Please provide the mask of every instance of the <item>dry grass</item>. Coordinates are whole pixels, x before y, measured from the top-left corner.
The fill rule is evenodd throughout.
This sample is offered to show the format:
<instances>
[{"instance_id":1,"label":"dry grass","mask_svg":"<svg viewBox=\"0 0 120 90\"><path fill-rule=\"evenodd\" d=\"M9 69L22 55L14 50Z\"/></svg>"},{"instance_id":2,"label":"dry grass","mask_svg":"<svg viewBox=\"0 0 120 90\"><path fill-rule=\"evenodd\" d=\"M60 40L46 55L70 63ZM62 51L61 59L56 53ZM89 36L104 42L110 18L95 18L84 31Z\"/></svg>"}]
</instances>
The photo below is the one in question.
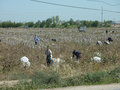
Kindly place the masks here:
<instances>
[{"instance_id":1,"label":"dry grass","mask_svg":"<svg viewBox=\"0 0 120 90\"><path fill-rule=\"evenodd\" d=\"M116 33L111 34L110 32L107 36L105 33L106 28L89 28L86 33L80 33L75 30L69 29L68 30L64 29L31 29L25 30L17 28L10 29L5 29L1 28L0 31L0 36L2 37L2 41L0 44L0 80L9 79L14 79L14 75L18 75L18 74L22 73L29 76L36 72L42 71L47 72L54 71L54 67L46 67L46 62L44 53L47 45L50 45L50 47L53 52L53 57L58 58L65 60L65 63L62 64L58 70L58 73L63 77L69 77L78 75L80 76L86 73L90 72L99 71L97 70L103 71L110 70L115 67L120 65L120 29L118 28L114 29ZM77 63L70 59L71 55L72 57L72 52L74 49L79 50L82 52L82 58L80 59L80 63ZM31 67L26 70L24 70L24 69L20 63L20 59L22 56L26 56L30 59L31 65ZM99 46L95 45L97 40L106 40L109 35L113 38L114 42L109 45L105 45ZM91 61L91 57L93 57L94 53L95 52L100 52L102 55L102 62L100 63L93 62ZM37 47L36 45L35 47L33 39L35 34L36 34L40 37L40 41ZM82 42L82 38L86 38L88 42L84 43ZM52 42L51 39L56 37L57 41L58 42ZM113 30L112 28L109 29Z\"/></svg>"}]
</instances>

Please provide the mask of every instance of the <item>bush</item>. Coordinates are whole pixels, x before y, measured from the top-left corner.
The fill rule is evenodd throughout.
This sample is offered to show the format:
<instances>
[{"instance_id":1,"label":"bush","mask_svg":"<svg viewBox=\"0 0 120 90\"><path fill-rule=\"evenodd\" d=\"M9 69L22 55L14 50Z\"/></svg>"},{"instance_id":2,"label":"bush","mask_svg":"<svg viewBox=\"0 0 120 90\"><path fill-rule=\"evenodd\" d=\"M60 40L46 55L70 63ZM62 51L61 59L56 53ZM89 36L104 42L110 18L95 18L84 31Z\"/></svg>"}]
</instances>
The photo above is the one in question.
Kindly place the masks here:
<instances>
[{"instance_id":1,"label":"bush","mask_svg":"<svg viewBox=\"0 0 120 90\"><path fill-rule=\"evenodd\" d=\"M108 74L114 79L120 79L120 67L118 67L114 69Z\"/></svg>"},{"instance_id":2,"label":"bush","mask_svg":"<svg viewBox=\"0 0 120 90\"><path fill-rule=\"evenodd\" d=\"M32 82L33 82L38 85L45 84L58 84L60 81L60 77L54 72L50 74L49 74L42 72L39 72L35 73L32 77Z\"/></svg>"},{"instance_id":3,"label":"bush","mask_svg":"<svg viewBox=\"0 0 120 90\"><path fill-rule=\"evenodd\" d=\"M76 76L77 77L71 77L64 80L67 81L63 84L66 86L73 86L80 85L81 81L80 82L80 77Z\"/></svg>"},{"instance_id":4,"label":"bush","mask_svg":"<svg viewBox=\"0 0 120 90\"><path fill-rule=\"evenodd\" d=\"M90 84L94 84L102 81L105 76L106 78L107 74L106 72L96 72L94 73L89 73L85 75L81 78L82 83L85 84L83 83L87 84L86 83Z\"/></svg>"},{"instance_id":5,"label":"bush","mask_svg":"<svg viewBox=\"0 0 120 90\"><path fill-rule=\"evenodd\" d=\"M35 73L32 77L32 82L22 82L18 84L18 85L13 88L6 88L6 90L33 90L37 89L50 88L63 87L72 86L83 85L98 84L104 84L113 83L120 82L120 67L118 67L112 70L113 71L107 72L102 71L96 72L88 73L82 76L76 76L67 78L63 78L61 79L58 75L57 73L53 72L49 74L48 73L40 72Z\"/></svg>"}]
</instances>

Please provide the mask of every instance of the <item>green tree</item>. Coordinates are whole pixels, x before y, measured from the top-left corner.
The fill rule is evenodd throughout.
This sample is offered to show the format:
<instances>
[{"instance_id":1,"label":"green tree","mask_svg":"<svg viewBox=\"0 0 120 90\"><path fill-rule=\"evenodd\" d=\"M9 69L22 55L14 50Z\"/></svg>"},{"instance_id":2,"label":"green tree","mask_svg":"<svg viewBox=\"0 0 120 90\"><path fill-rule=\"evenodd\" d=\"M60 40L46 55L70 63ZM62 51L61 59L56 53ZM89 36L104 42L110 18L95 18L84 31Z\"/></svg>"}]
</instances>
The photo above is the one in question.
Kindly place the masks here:
<instances>
[{"instance_id":1,"label":"green tree","mask_svg":"<svg viewBox=\"0 0 120 90\"><path fill-rule=\"evenodd\" d=\"M74 25L74 20L71 18L69 21L70 26L71 25Z\"/></svg>"},{"instance_id":2,"label":"green tree","mask_svg":"<svg viewBox=\"0 0 120 90\"><path fill-rule=\"evenodd\" d=\"M98 21L94 21L91 26L94 27L98 27L99 26L99 22Z\"/></svg>"},{"instance_id":3,"label":"green tree","mask_svg":"<svg viewBox=\"0 0 120 90\"><path fill-rule=\"evenodd\" d=\"M75 23L76 25L80 25L81 24L80 20L76 20Z\"/></svg>"},{"instance_id":4,"label":"green tree","mask_svg":"<svg viewBox=\"0 0 120 90\"><path fill-rule=\"evenodd\" d=\"M20 23L15 23L14 21L14 27L20 27L24 24L19 22Z\"/></svg>"},{"instance_id":5,"label":"green tree","mask_svg":"<svg viewBox=\"0 0 120 90\"><path fill-rule=\"evenodd\" d=\"M56 24L59 25L59 16L56 16Z\"/></svg>"},{"instance_id":6,"label":"green tree","mask_svg":"<svg viewBox=\"0 0 120 90\"><path fill-rule=\"evenodd\" d=\"M0 23L0 27L2 27L2 23Z\"/></svg>"},{"instance_id":7,"label":"green tree","mask_svg":"<svg viewBox=\"0 0 120 90\"><path fill-rule=\"evenodd\" d=\"M46 27L46 22L47 21L43 20L40 25L41 29L42 28Z\"/></svg>"},{"instance_id":8,"label":"green tree","mask_svg":"<svg viewBox=\"0 0 120 90\"><path fill-rule=\"evenodd\" d=\"M56 23L54 15L52 18L52 22L53 24Z\"/></svg>"},{"instance_id":9,"label":"green tree","mask_svg":"<svg viewBox=\"0 0 120 90\"><path fill-rule=\"evenodd\" d=\"M52 23L52 18L48 18L46 21L46 27L51 27Z\"/></svg>"},{"instance_id":10,"label":"green tree","mask_svg":"<svg viewBox=\"0 0 120 90\"><path fill-rule=\"evenodd\" d=\"M29 27L33 27L34 25L34 23L32 22L28 22L24 24L27 25Z\"/></svg>"},{"instance_id":11,"label":"green tree","mask_svg":"<svg viewBox=\"0 0 120 90\"><path fill-rule=\"evenodd\" d=\"M35 23L34 27L40 27L41 21L39 20Z\"/></svg>"},{"instance_id":12,"label":"green tree","mask_svg":"<svg viewBox=\"0 0 120 90\"><path fill-rule=\"evenodd\" d=\"M68 22L65 22L62 24L64 27L68 27L69 26Z\"/></svg>"}]
</instances>

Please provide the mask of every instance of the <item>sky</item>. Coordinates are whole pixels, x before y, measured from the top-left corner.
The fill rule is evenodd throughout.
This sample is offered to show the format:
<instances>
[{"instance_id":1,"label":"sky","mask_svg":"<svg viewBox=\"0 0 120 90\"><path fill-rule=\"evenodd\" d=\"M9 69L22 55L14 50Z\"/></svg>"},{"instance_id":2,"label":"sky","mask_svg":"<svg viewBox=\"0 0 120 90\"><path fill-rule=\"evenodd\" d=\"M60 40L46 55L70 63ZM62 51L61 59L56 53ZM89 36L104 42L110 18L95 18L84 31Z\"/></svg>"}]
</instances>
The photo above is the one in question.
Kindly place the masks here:
<instances>
[{"instance_id":1,"label":"sky","mask_svg":"<svg viewBox=\"0 0 120 90\"><path fill-rule=\"evenodd\" d=\"M42 1L47 2L60 4L73 6L82 7L98 9L101 9L96 11L84 9L76 8L65 7L52 5L42 3L33 1L31 0L0 0L0 22L5 21L22 22L27 22L31 21L35 22L39 20L41 21L54 16L59 16L60 20L64 20L66 21L71 19L69 18L73 18L75 20L96 20L101 21L101 16L102 8L104 9L102 10L107 10L116 11L120 12L120 0L39 0ZM103 11L103 20L107 20L120 21L120 13L107 12Z\"/></svg>"}]
</instances>

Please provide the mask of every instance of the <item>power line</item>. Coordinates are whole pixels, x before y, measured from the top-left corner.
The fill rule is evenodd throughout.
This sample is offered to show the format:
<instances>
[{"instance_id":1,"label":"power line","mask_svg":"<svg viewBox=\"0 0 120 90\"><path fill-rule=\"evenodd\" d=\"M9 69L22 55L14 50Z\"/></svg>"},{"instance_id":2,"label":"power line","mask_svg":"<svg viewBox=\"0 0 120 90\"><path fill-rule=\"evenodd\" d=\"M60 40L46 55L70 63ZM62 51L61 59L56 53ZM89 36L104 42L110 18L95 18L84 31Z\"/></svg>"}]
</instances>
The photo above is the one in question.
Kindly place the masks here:
<instances>
[{"instance_id":1,"label":"power line","mask_svg":"<svg viewBox=\"0 0 120 90\"><path fill-rule=\"evenodd\" d=\"M38 0L30 0L32 1L42 3L52 5L60 6L73 8L84 9L90 10L99 11L97 10L101 11L101 9L89 8L85 7L81 7L68 5L60 4L47 2L42 1ZM103 10L103 11L116 13L120 13L119 11L115 11L107 10Z\"/></svg>"},{"instance_id":2,"label":"power line","mask_svg":"<svg viewBox=\"0 0 120 90\"><path fill-rule=\"evenodd\" d=\"M43 3L53 5L66 7L77 8L84 9L97 10L101 10L99 9L89 8L83 7L73 6L60 4L47 2L35 0L30 0L33 1Z\"/></svg>"},{"instance_id":3,"label":"power line","mask_svg":"<svg viewBox=\"0 0 120 90\"><path fill-rule=\"evenodd\" d=\"M110 6L115 6L120 5L120 3L116 4L112 4L101 0L86 0L89 1L98 2L103 3Z\"/></svg>"}]
</instances>

